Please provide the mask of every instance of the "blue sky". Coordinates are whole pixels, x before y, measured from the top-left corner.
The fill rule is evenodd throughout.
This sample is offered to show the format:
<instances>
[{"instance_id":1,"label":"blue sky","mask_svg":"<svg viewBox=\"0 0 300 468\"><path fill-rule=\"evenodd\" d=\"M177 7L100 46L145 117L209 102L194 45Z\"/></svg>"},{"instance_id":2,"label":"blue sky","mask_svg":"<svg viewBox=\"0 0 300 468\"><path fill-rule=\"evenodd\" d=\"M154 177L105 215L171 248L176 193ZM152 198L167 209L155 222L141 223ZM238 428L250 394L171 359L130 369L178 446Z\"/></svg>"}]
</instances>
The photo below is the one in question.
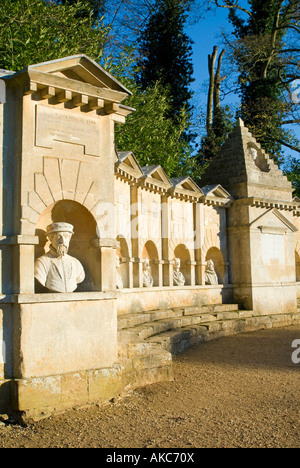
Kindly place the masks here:
<instances>
[{"instance_id":1,"label":"blue sky","mask_svg":"<svg viewBox=\"0 0 300 468\"><path fill-rule=\"evenodd\" d=\"M228 22L228 12L224 9L218 9L216 13L211 12L205 19L198 21L193 25L193 18L191 18L187 25L186 32L190 38L194 41L193 48L193 53L194 77L195 81L192 86L194 93L193 103L197 110L202 107L205 110L207 96L204 84L208 82L209 77L208 68L208 54L211 54L214 46L218 46L220 53L223 47L223 41L221 35L224 29L230 32L230 26ZM233 104L238 102L237 96L233 94L228 96L224 102ZM285 152L286 156L295 156L299 157L299 154L288 149ZM300 140L300 126L293 125L293 129ZM225 65L225 57L224 59L224 67Z\"/></svg>"}]
</instances>

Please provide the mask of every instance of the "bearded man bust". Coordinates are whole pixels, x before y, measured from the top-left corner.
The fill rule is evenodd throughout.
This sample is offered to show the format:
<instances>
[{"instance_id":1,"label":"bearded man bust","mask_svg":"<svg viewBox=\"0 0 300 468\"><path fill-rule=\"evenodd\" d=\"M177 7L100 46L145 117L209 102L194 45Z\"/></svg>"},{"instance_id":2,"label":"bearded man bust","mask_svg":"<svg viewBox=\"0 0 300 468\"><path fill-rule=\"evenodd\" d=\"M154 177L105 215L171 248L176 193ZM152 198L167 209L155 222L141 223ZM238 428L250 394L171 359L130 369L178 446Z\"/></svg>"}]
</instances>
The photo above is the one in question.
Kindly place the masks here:
<instances>
[{"instance_id":1,"label":"bearded man bust","mask_svg":"<svg viewBox=\"0 0 300 468\"><path fill-rule=\"evenodd\" d=\"M85 273L80 261L68 254L70 241L74 232L74 228L71 224L62 222L54 223L47 227L46 236L50 242L50 248L48 252L36 260L34 273L35 277L41 285L45 287L52 292L65 293L74 292L79 284L85 280Z\"/></svg>"}]
</instances>

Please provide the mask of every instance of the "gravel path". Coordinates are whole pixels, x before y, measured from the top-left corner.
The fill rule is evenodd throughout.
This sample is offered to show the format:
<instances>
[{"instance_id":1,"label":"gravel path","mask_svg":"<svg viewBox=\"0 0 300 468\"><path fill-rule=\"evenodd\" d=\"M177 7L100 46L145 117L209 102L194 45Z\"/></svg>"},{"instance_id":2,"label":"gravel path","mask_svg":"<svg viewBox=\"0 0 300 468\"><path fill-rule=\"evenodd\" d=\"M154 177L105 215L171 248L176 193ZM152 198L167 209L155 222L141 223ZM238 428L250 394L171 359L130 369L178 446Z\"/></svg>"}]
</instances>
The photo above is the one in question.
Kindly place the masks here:
<instances>
[{"instance_id":1,"label":"gravel path","mask_svg":"<svg viewBox=\"0 0 300 468\"><path fill-rule=\"evenodd\" d=\"M56 447L143 448L181 448L228 447L300 448L300 364L292 364L292 341L300 338L300 326L286 328L261 331L221 339L200 345L174 358L175 381L157 384L137 390L126 398L102 408L96 407L70 411L62 416L53 417L25 428L12 425L0 425L0 448L52 448Z\"/></svg>"}]
</instances>

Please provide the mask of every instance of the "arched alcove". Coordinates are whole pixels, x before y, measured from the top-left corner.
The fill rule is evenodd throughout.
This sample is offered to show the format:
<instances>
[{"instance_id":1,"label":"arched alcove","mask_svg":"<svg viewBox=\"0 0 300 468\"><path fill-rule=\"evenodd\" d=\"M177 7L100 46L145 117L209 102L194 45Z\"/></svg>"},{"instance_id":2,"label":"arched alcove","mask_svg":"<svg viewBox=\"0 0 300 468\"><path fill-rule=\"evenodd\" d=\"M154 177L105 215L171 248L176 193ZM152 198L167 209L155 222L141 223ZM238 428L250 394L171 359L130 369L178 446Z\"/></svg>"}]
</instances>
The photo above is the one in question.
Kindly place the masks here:
<instances>
[{"instance_id":1,"label":"arched alcove","mask_svg":"<svg viewBox=\"0 0 300 468\"><path fill-rule=\"evenodd\" d=\"M151 272L154 282L153 286L159 286L159 266L158 262L159 258L157 247L153 241L147 241L145 245L144 246L142 253L142 258L144 259L148 258L150 261L151 268Z\"/></svg>"},{"instance_id":2,"label":"arched alcove","mask_svg":"<svg viewBox=\"0 0 300 468\"><path fill-rule=\"evenodd\" d=\"M186 281L184 285L191 285L191 256L189 251L187 247L183 244L179 244L174 250L174 258L179 258L181 262L181 265L180 270L184 276Z\"/></svg>"},{"instance_id":3,"label":"arched alcove","mask_svg":"<svg viewBox=\"0 0 300 468\"><path fill-rule=\"evenodd\" d=\"M119 256L120 260L120 266L119 271L118 271L122 279L124 289L125 288L129 288L129 256L130 258L128 245L126 239L121 235L117 237L117 240L119 244L119 248L117 250L117 255Z\"/></svg>"},{"instance_id":4,"label":"arched alcove","mask_svg":"<svg viewBox=\"0 0 300 468\"><path fill-rule=\"evenodd\" d=\"M49 250L49 242L46 237L46 229L50 224L58 222L65 222L74 225L74 234L72 237L68 254L78 259L83 266L86 276L84 282L78 285L77 292L88 291L100 291L101 287L100 264L101 260L99 247L93 244L93 240L97 239L96 228L96 222L93 216L83 205L71 200L61 200L47 207L41 215L36 226L36 234L39 238L39 243L36 247L35 252L35 259L37 259ZM37 282L36 283L36 292L49 292Z\"/></svg>"},{"instance_id":5,"label":"arched alcove","mask_svg":"<svg viewBox=\"0 0 300 468\"><path fill-rule=\"evenodd\" d=\"M225 275L224 260L222 253L219 248L213 247L208 250L208 251L206 255L206 261L211 260L214 262L215 270L218 277L219 283L220 284L224 284Z\"/></svg>"}]
</instances>

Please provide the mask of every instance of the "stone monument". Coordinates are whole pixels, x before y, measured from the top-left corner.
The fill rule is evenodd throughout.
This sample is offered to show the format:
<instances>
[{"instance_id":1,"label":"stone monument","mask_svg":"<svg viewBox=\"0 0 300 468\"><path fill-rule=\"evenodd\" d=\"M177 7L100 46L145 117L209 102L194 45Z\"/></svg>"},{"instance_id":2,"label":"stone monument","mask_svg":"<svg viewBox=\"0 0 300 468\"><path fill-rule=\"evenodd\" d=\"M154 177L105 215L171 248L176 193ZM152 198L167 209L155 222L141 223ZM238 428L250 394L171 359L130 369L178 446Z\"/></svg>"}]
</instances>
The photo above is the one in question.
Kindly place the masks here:
<instances>
[{"instance_id":1,"label":"stone monument","mask_svg":"<svg viewBox=\"0 0 300 468\"><path fill-rule=\"evenodd\" d=\"M300 294L300 281L295 282L295 265L300 254L300 202L293 198L292 185L240 120L201 178L202 189L188 177L168 178L161 166L140 167L132 152L117 152L114 135L116 124L122 124L134 110L122 103L132 93L87 56L78 55L29 66L17 73L0 70L0 240L1 265L0 348L0 412L12 411L24 419L38 418L69 408L110 401L131 389L172 378L170 352L151 341L147 343L130 330L137 319L154 332L180 326L168 318L179 304L187 312L202 318L207 305L231 304L251 313L240 321L229 321L226 333L281 324L298 323L297 298ZM179 332L178 349L183 349L188 341L203 336L194 329L190 334ZM168 325L153 327L146 323L154 317L165 317ZM68 255L74 225L76 229L73 252L76 258ZM39 294L34 281L44 285L51 294ZM38 236L40 231L47 232L49 251ZM120 272L124 283L121 294L115 290L120 286ZM223 325L219 332L213 333L214 337L224 335ZM74 292L86 275L81 291ZM184 276L180 271L180 263L176 259L184 263ZM213 263L218 266L219 282ZM119 261L116 252L123 261L119 271ZM183 329L187 322L180 320Z\"/></svg>"},{"instance_id":2,"label":"stone monument","mask_svg":"<svg viewBox=\"0 0 300 468\"><path fill-rule=\"evenodd\" d=\"M54 223L47 227L46 235L50 242L50 249L46 254L36 260L35 265L35 277L42 286L53 292L63 293L74 292L77 288L78 284L82 283L85 277L85 272L80 262L75 258L67 254L71 238L73 234L73 226L67 223L59 222Z\"/></svg>"},{"instance_id":3,"label":"stone monument","mask_svg":"<svg viewBox=\"0 0 300 468\"><path fill-rule=\"evenodd\" d=\"M185 278L183 274L180 271L181 262L179 258L175 258L174 261L173 279L174 285L180 286L184 286L185 284Z\"/></svg>"},{"instance_id":4,"label":"stone monument","mask_svg":"<svg viewBox=\"0 0 300 468\"><path fill-rule=\"evenodd\" d=\"M218 285L219 282L218 279L217 275L215 271L215 268L213 260L212 261L211 259L207 261L207 264L205 272L205 283L208 285Z\"/></svg>"}]
</instances>

